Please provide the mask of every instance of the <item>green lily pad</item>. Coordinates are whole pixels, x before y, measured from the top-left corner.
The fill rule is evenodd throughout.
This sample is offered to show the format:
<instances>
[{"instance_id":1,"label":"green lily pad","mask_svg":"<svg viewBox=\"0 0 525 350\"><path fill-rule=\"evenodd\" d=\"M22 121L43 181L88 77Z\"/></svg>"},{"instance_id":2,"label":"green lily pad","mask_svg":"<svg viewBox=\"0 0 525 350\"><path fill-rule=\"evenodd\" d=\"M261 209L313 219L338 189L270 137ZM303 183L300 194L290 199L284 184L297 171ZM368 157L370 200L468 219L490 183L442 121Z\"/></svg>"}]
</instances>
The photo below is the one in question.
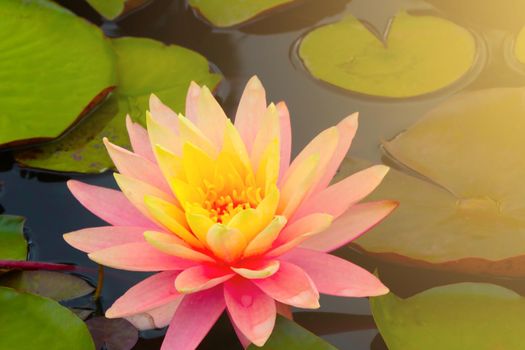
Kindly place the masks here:
<instances>
[{"instance_id":1,"label":"green lily pad","mask_svg":"<svg viewBox=\"0 0 525 350\"><path fill-rule=\"evenodd\" d=\"M92 7L104 17L110 20L112 20L129 11L144 4L151 0L86 0Z\"/></svg>"},{"instance_id":2,"label":"green lily pad","mask_svg":"<svg viewBox=\"0 0 525 350\"><path fill-rule=\"evenodd\" d=\"M0 260L25 260L28 252L28 246L24 237L23 228L25 220L23 217L7 215L0 215Z\"/></svg>"},{"instance_id":3,"label":"green lily pad","mask_svg":"<svg viewBox=\"0 0 525 350\"><path fill-rule=\"evenodd\" d=\"M319 337L300 326L296 323L283 317L278 315L274 329L272 334L264 346L258 347L252 344L248 348L248 350L264 349L269 350L337 350L336 348Z\"/></svg>"},{"instance_id":4,"label":"green lily pad","mask_svg":"<svg viewBox=\"0 0 525 350\"><path fill-rule=\"evenodd\" d=\"M221 75L210 72L208 61L198 53L182 47L173 45L167 46L157 41L139 38L122 38L113 40L113 46L117 55L117 70L119 78L118 86L113 95L70 133L55 142L31 149L18 152L14 156L21 165L34 168L65 172L98 173L113 168L113 164L106 151L102 141L103 137L107 137L110 141L123 147L130 147L125 124L125 116L129 113L133 120L145 125L145 112L148 108L149 95L153 92L165 103L176 111L183 112L186 92L192 80L201 85L206 85L211 89L215 88L221 79Z\"/></svg>"},{"instance_id":5,"label":"green lily pad","mask_svg":"<svg viewBox=\"0 0 525 350\"><path fill-rule=\"evenodd\" d=\"M53 300L31 294L18 292L10 288L0 287L0 325L0 349L35 350L46 350L50 349L57 350L94 350L94 345L86 325L73 313Z\"/></svg>"},{"instance_id":6,"label":"green lily pad","mask_svg":"<svg viewBox=\"0 0 525 350\"><path fill-rule=\"evenodd\" d=\"M525 188L522 184L525 173L525 145L522 138L525 133L525 88L500 88L471 92L453 97L427 114L424 118L390 142L385 143L384 148L393 159L416 173L417 177L392 170L368 200L390 198L400 201L400 206L388 219L352 243L368 253L379 254L382 258L460 271L497 275L516 276L525 276ZM346 174L364 166L348 160L341 171Z\"/></svg>"},{"instance_id":7,"label":"green lily pad","mask_svg":"<svg viewBox=\"0 0 525 350\"><path fill-rule=\"evenodd\" d=\"M117 17L124 11L125 5L126 0L87 0L88 3L98 12L103 16L108 19L113 19Z\"/></svg>"},{"instance_id":8,"label":"green lily pad","mask_svg":"<svg viewBox=\"0 0 525 350\"><path fill-rule=\"evenodd\" d=\"M262 13L284 5L291 3L296 0L209 0L189 0L188 3L194 8L208 21L216 27L228 27L242 23L254 18Z\"/></svg>"},{"instance_id":9,"label":"green lily pad","mask_svg":"<svg viewBox=\"0 0 525 350\"><path fill-rule=\"evenodd\" d=\"M0 286L9 287L21 292L25 292L35 294L58 301L63 301L78 298L93 292L94 288L84 280L73 275L50 271L13 271L0 276Z\"/></svg>"},{"instance_id":10,"label":"green lily pad","mask_svg":"<svg viewBox=\"0 0 525 350\"><path fill-rule=\"evenodd\" d=\"M308 71L315 77L333 85L358 93L382 97L403 98L427 94L451 85L466 74L475 63L477 47L476 40L469 31L444 18L427 15L416 16L400 11L394 18L384 43L359 20L350 16L338 22L320 27L308 33L302 40L299 47L299 55Z\"/></svg>"},{"instance_id":11,"label":"green lily pad","mask_svg":"<svg viewBox=\"0 0 525 350\"><path fill-rule=\"evenodd\" d=\"M519 349L523 347L523 334L525 306L525 298L510 290L496 285L477 283L462 283L433 288L403 300L392 294L370 299L373 315L382 336L389 350L457 350L474 349L478 350Z\"/></svg>"},{"instance_id":12,"label":"green lily pad","mask_svg":"<svg viewBox=\"0 0 525 350\"><path fill-rule=\"evenodd\" d=\"M62 134L106 95L115 84L114 54L108 42L98 28L81 19L63 8L47 0L2 0L0 4L0 33L6 33L0 41L0 107L0 147L31 143L55 138Z\"/></svg>"}]
</instances>

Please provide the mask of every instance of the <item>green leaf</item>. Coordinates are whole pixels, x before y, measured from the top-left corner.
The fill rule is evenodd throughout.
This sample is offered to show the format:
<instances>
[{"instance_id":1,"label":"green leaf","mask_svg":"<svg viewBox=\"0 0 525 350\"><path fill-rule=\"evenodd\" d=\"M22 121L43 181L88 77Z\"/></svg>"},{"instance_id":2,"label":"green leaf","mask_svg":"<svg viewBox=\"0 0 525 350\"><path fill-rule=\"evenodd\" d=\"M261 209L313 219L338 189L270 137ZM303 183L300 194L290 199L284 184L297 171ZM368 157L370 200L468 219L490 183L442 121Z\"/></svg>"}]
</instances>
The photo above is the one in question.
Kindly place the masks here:
<instances>
[{"instance_id":1,"label":"green leaf","mask_svg":"<svg viewBox=\"0 0 525 350\"><path fill-rule=\"evenodd\" d=\"M476 40L469 31L443 18L427 15L415 16L401 11L394 18L384 43L360 21L353 17L348 17L338 22L320 27L310 32L302 39L299 49L299 55L305 66L314 77L339 87L358 93L382 97L401 98L416 96L436 91L453 83L465 75L474 64L476 57Z\"/></svg>"},{"instance_id":2,"label":"green leaf","mask_svg":"<svg viewBox=\"0 0 525 350\"><path fill-rule=\"evenodd\" d=\"M24 237L23 228L25 220L23 217L7 215L0 215L0 259L5 260L25 260L27 256L28 250L27 243Z\"/></svg>"},{"instance_id":3,"label":"green leaf","mask_svg":"<svg viewBox=\"0 0 525 350\"><path fill-rule=\"evenodd\" d=\"M296 323L281 316L278 316L276 322L272 335L263 347L258 347L252 344L248 348L248 350L264 349L269 350L336 350L336 348L300 326Z\"/></svg>"},{"instance_id":4,"label":"green leaf","mask_svg":"<svg viewBox=\"0 0 525 350\"><path fill-rule=\"evenodd\" d=\"M79 18L72 13L47 0L2 0L0 4L0 34L0 81L0 141L0 147L30 143L56 138L63 133L101 99L116 82L114 63L114 55L108 42L98 28Z\"/></svg>"},{"instance_id":5,"label":"green leaf","mask_svg":"<svg viewBox=\"0 0 525 350\"><path fill-rule=\"evenodd\" d=\"M525 187L522 182L525 177L525 144L522 139L525 132L525 88L500 88L471 92L453 97L430 112L422 119L392 141L385 143L384 147L393 160L414 171L418 177L392 170L368 200L393 199L400 201L400 206L389 218L353 243L369 253L379 254L386 259L454 270L497 275L525 276L525 266L522 262L525 257ZM347 161L340 173L348 174L360 167L356 162Z\"/></svg>"},{"instance_id":6,"label":"green leaf","mask_svg":"<svg viewBox=\"0 0 525 350\"><path fill-rule=\"evenodd\" d=\"M229 27L249 20L265 12L280 6L291 3L296 0L258 0L254 1L246 0L189 0L189 4L198 11L199 14L216 27Z\"/></svg>"},{"instance_id":7,"label":"green leaf","mask_svg":"<svg viewBox=\"0 0 525 350\"><path fill-rule=\"evenodd\" d=\"M55 142L32 149L15 153L16 160L24 166L35 168L66 172L99 173L114 167L102 142L103 137L107 137L112 142L123 147L130 147L125 124L125 116L129 113L133 120L145 125L145 112L148 108L149 95L153 92L165 103L176 111L183 112L186 92L192 79L201 85L206 85L212 89L216 87L221 78L218 74L210 73L208 61L198 53L182 47L173 45L167 46L155 40L134 38L113 39L113 46L117 55L117 67L119 83L115 92L109 99L68 135Z\"/></svg>"},{"instance_id":8,"label":"green leaf","mask_svg":"<svg viewBox=\"0 0 525 350\"><path fill-rule=\"evenodd\" d=\"M25 292L40 295L58 301L65 301L83 296L93 292L94 288L84 280L76 276L63 273L48 271L13 271L0 276L0 286L9 287L21 292Z\"/></svg>"},{"instance_id":9,"label":"green leaf","mask_svg":"<svg viewBox=\"0 0 525 350\"><path fill-rule=\"evenodd\" d=\"M519 349L523 347L523 334L525 306L525 298L510 290L496 285L477 283L461 283L433 288L406 299L402 299L392 294L370 299L371 306L374 318L389 350L457 350L474 349L478 350Z\"/></svg>"},{"instance_id":10,"label":"green leaf","mask_svg":"<svg viewBox=\"0 0 525 350\"><path fill-rule=\"evenodd\" d=\"M0 349L33 350L72 350L94 350L94 345L86 325L72 312L55 301L35 295L24 293L20 293L10 288L0 287L0 337Z\"/></svg>"},{"instance_id":11,"label":"green leaf","mask_svg":"<svg viewBox=\"0 0 525 350\"><path fill-rule=\"evenodd\" d=\"M88 3L98 12L103 16L108 19L114 19L120 15L124 10L126 0L87 0Z\"/></svg>"}]
</instances>

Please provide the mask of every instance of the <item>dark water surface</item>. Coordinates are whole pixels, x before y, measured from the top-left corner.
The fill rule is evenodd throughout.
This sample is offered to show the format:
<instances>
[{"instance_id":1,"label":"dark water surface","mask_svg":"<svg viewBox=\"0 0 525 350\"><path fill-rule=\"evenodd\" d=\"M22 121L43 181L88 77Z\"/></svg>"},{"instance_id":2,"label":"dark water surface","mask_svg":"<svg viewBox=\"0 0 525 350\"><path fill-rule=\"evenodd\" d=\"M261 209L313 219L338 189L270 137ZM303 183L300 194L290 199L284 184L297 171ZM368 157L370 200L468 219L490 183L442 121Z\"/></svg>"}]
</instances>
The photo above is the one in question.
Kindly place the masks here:
<instances>
[{"instance_id":1,"label":"dark water surface","mask_svg":"<svg viewBox=\"0 0 525 350\"><path fill-rule=\"evenodd\" d=\"M511 67L502 65L503 50L492 46L487 38L509 36L515 28L499 28L497 24L488 29L476 21L466 21L463 25L474 30L480 37L480 58L472 73L451 87L438 93L420 98L404 100L386 100L363 97L336 89L315 80L303 69L293 50L299 37L316 26L334 21L349 12L365 19L380 31L386 27L388 19L403 2L371 0L315 0L303 1L236 29L216 30L196 17L183 1L171 0L158 0L114 23L102 22L98 15L80 0L61 0L63 5L101 26L109 36L130 36L147 37L187 47L204 54L225 77L218 93L228 114L233 115L244 85L252 75L257 74L265 85L269 101L285 100L291 112L294 150L295 154L315 135L355 111L360 111L360 126L350 154L377 162L381 160L380 141L391 138L409 126L425 112L460 89L523 84L523 75L518 79ZM82 228L103 225L102 221L87 212L68 192L65 181L71 178L106 187L116 187L111 174L91 176L67 176L23 170L14 165L10 154L0 154L0 180L3 184L3 194L0 198L0 203L5 213L25 216L29 235L32 242L31 258L45 261L73 263L93 269L88 277L95 280L97 267L84 254L68 246L62 239L63 233ZM340 349L364 350L369 349L386 349L375 328L366 299L350 299L323 297L321 302L322 308L317 312L303 312L295 314L297 321L326 339ZM378 266L385 283L395 292L403 296L410 295L435 285L459 281L486 280L481 277L434 272L385 264L367 258L349 250L340 253L371 270ZM100 313L132 285L147 275L107 269ZM228 321L223 318L202 344L201 349L240 349ZM162 332L147 332L135 349L155 349L160 348ZM487 280L519 290L524 289L518 281L507 280L501 281ZM464 14L450 12L446 1L437 2L444 6L444 15L454 19Z\"/></svg>"}]
</instances>

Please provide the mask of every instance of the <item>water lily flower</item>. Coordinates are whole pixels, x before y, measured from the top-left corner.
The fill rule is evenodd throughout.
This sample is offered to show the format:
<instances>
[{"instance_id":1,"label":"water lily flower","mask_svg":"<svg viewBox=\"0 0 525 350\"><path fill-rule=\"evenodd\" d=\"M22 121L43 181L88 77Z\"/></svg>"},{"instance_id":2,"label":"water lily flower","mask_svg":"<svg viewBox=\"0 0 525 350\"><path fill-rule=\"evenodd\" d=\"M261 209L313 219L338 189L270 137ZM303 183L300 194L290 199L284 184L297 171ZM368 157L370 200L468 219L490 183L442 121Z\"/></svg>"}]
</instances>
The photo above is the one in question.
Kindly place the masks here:
<instances>
[{"instance_id":1,"label":"water lily flower","mask_svg":"<svg viewBox=\"0 0 525 350\"><path fill-rule=\"evenodd\" d=\"M291 163L291 133L289 113L284 103L266 105L265 90L256 76L247 83L239 105L234 124L228 119L208 88L192 83L187 96L185 116L175 114L155 96L151 96L146 130L128 118L127 125L133 152L103 140L118 171L114 177L121 191L94 186L75 181L67 182L71 192L87 209L111 225L80 230L65 235L65 240L74 247L88 253L92 260L102 265L125 270L158 272L131 288L106 311L108 318L125 317L142 326L157 327L169 326L161 350L195 349L225 309L242 343L262 346L272 333L279 305L311 309L319 308L319 293L347 297L375 296L387 293L388 289L369 272L345 260L326 253L352 241L387 216L398 204L392 201L358 203L376 187L388 171L387 167L378 164L330 185L331 180L348 150L358 126L357 114L352 115L316 136Z\"/></svg>"}]
</instances>

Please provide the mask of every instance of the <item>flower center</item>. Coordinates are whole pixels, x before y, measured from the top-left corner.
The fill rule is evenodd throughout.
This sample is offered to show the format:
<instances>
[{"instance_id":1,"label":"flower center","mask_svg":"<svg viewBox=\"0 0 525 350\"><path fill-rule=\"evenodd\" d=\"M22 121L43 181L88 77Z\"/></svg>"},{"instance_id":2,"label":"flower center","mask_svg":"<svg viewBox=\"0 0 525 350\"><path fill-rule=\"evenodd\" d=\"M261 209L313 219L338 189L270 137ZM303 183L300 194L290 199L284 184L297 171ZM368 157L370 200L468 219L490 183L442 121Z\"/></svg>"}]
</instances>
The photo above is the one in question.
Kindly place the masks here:
<instances>
[{"instance_id":1,"label":"flower center","mask_svg":"<svg viewBox=\"0 0 525 350\"><path fill-rule=\"evenodd\" d=\"M256 208L262 199L262 192L261 188L254 186L248 186L241 189L233 189L229 190L224 188L219 188L214 184L205 181L205 189L203 189L206 198L202 204L202 207L208 211L211 219L216 222L219 223L227 224L235 214L244 210L252 208Z\"/></svg>"}]
</instances>

